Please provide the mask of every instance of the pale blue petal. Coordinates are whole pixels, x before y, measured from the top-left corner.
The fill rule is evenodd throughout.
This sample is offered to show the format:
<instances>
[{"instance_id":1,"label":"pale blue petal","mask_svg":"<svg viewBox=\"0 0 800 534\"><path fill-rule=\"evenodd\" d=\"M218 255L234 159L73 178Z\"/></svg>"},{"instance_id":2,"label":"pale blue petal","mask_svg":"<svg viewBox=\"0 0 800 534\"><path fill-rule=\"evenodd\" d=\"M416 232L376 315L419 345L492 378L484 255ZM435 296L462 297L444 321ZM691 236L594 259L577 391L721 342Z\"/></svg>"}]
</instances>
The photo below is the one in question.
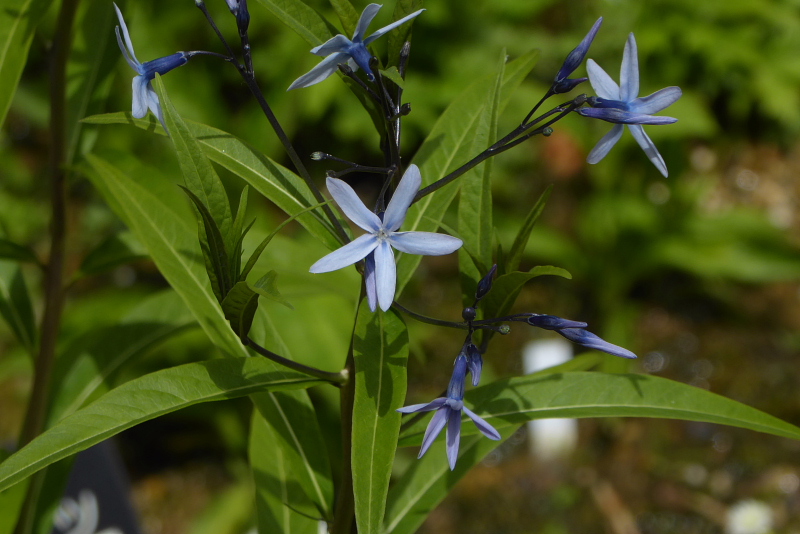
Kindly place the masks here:
<instances>
[{"instance_id":1,"label":"pale blue petal","mask_svg":"<svg viewBox=\"0 0 800 534\"><path fill-rule=\"evenodd\" d=\"M138 67L131 63L130 58L137 65L141 63L138 60L135 55L133 46L130 37L128 29L121 12L117 5L115 3L114 6L122 31L127 48L131 58L126 57L133 68L138 71ZM122 48L121 43L119 48Z\"/></svg>"},{"instance_id":2,"label":"pale blue petal","mask_svg":"<svg viewBox=\"0 0 800 534\"><path fill-rule=\"evenodd\" d=\"M630 33L624 49L620 78L620 95L619 99L626 102L630 102L637 98L639 91L639 78L638 55L637 47L634 34Z\"/></svg>"},{"instance_id":3,"label":"pale blue petal","mask_svg":"<svg viewBox=\"0 0 800 534\"><path fill-rule=\"evenodd\" d=\"M446 398L438 398L428 403L412 405L397 409L396 412L407 413L426 412L436 410L444 406L447 400Z\"/></svg>"},{"instance_id":4,"label":"pale blue petal","mask_svg":"<svg viewBox=\"0 0 800 534\"><path fill-rule=\"evenodd\" d=\"M411 231L409 232L398 232L390 234L389 241L393 247L402 252L420 255L431 255L436 256L449 254L459 249L463 243L460 239L444 234L440 234L429 232L419 232Z\"/></svg>"},{"instance_id":5,"label":"pale blue petal","mask_svg":"<svg viewBox=\"0 0 800 534\"><path fill-rule=\"evenodd\" d=\"M375 267L374 254L370 253L365 257L365 269L364 274L365 288L369 306L371 311L375 312L377 308L377 292L375 272Z\"/></svg>"},{"instance_id":6,"label":"pale blue petal","mask_svg":"<svg viewBox=\"0 0 800 534\"><path fill-rule=\"evenodd\" d=\"M462 409L475 424L478 429L488 438L494 440L500 440L501 438L500 434L495 428L465 406Z\"/></svg>"},{"instance_id":7,"label":"pale blue petal","mask_svg":"<svg viewBox=\"0 0 800 534\"><path fill-rule=\"evenodd\" d=\"M654 114L668 107L678 100L682 95L681 88L673 86L662 89L645 97L635 99L630 105L630 111L643 114Z\"/></svg>"},{"instance_id":8,"label":"pale blue petal","mask_svg":"<svg viewBox=\"0 0 800 534\"><path fill-rule=\"evenodd\" d=\"M366 46L378 38L395 28L416 17L426 9L421 9L401 19L378 30L363 41Z\"/></svg>"},{"instance_id":9,"label":"pale blue petal","mask_svg":"<svg viewBox=\"0 0 800 534\"><path fill-rule=\"evenodd\" d=\"M396 284L396 268L393 251L388 242L382 241L374 251L375 265L375 283L379 307L385 312L389 309L394 299Z\"/></svg>"},{"instance_id":10,"label":"pale blue petal","mask_svg":"<svg viewBox=\"0 0 800 534\"><path fill-rule=\"evenodd\" d=\"M675 117L659 116L632 112L614 108L581 108L577 112L583 116L594 118L617 124L636 124L659 125L673 124L678 121Z\"/></svg>"},{"instance_id":11,"label":"pale blue petal","mask_svg":"<svg viewBox=\"0 0 800 534\"><path fill-rule=\"evenodd\" d=\"M421 183L421 175L418 167L412 164L405 172L387 207L383 217L384 227L387 231L393 232L400 228L403 223L411 203L419 190Z\"/></svg>"},{"instance_id":12,"label":"pale blue petal","mask_svg":"<svg viewBox=\"0 0 800 534\"><path fill-rule=\"evenodd\" d=\"M124 44L122 40L120 28L118 25L115 29L118 45L123 54L125 59L131 68L140 73L140 64L133 59L130 54L127 48Z\"/></svg>"},{"instance_id":13,"label":"pale blue petal","mask_svg":"<svg viewBox=\"0 0 800 534\"><path fill-rule=\"evenodd\" d=\"M345 182L339 179L328 177L326 183L330 194L347 217L357 225L366 231L373 233L377 233L381 227L381 221L379 217L368 209L360 199L353 189Z\"/></svg>"},{"instance_id":14,"label":"pale blue petal","mask_svg":"<svg viewBox=\"0 0 800 534\"><path fill-rule=\"evenodd\" d=\"M629 125L628 127L636 140L647 156L664 177L668 177L668 171L665 163L657 148L649 137L643 130L642 126L636 125Z\"/></svg>"},{"instance_id":15,"label":"pale blue petal","mask_svg":"<svg viewBox=\"0 0 800 534\"><path fill-rule=\"evenodd\" d=\"M363 11L359 19L353 38L353 42L363 42L368 27L383 5L373 4L368 5Z\"/></svg>"},{"instance_id":16,"label":"pale blue petal","mask_svg":"<svg viewBox=\"0 0 800 534\"><path fill-rule=\"evenodd\" d=\"M140 75L133 78L132 83L132 91L133 95L132 108L132 114L134 118L143 118L147 115L148 105L148 86L150 82L143 76Z\"/></svg>"},{"instance_id":17,"label":"pale blue petal","mask_svg":"<svg viewBox=\"0 0 800 534\"><path fill-rule=\"evenodd\" d=\"M452 414L449 418L446 436L446 445L448 461L451 470L454 470L457 460L460 442L461 418L461 412L454 410Z\"/></svg>"},{"instance_id":18,"label":"pale blue petal","mask_svg":"<svg viewBox=\"0 0 800 534\"><path fill-rule=\"evenodd\" d=\"M434 414L426 430L418 456L419 459L426 453L446 424L451 413L451 409L447 407L443 407Z\"/></svg>"},{"instance_id":19,"label":"pale blue petal","mask_svg":"<svg viewBox=\"0 0 800 534\"><path fill-rule=\"evenodd\" d=\"M598 142L589 154L586 161L591 164L595 164L602 160L619 140L622 134L624 127L623 125L617 124Z\"/></svg>"},{"instance_id":20,"label":"pale blue petal","mask_svg":"<svg viewBox=\"0 0 800 534\"><path fill-rule=\"evenodd\" d=\"M589 59L587 62L587 71L589 75L590 83L596 94L600 97L609 100L620 100L620 91L619 87L603 69L593 60Z\"/></svg>"},{"instance_id":21,"label":"pale blue petal","mask_svg":"<svg viewBox=\"0 0 800 534\"><path fill-rule=\"evenodd\" d=\"M163 129L168 132L166 124L164 118L162 108L161 109L159 98L156 92L153 88L151 83L149 81L147 84L147 97L148 107L158 119L162 125Z\"/></svg>"},{"instance_id":22,"label":"pale blue petal","mask_svg":"<svg viewBox=\"0 0 800 534\"><path fill-rule=\"evenodd\" d=\"M345 53L335 53L322 60L318 65L292 83L287 90L307 87L323 81L334 73L338 68L339 64L348 62L350 56Z\"/></svg>"},{"instance_id":23,"label":"pale blue petal","mask_svg":"<svg viewBox=\"0 0 800 534\"><path fill-rule=\"evenodd\" d=\"M312 49L311 53L316 55L325 57L333 53L340 53L347 52L349 48L353 43L347 38L344 35L338 34L322 44Z\"/></svg>"},{"instance_id":24,"label":"pale blue petal","mask_svg":"<svg viewBox=\"0 0 800 534\"><path fill-rule=\"evenodd\" d=\"M364 258L378 246L378 241L376 237L371 234L365 234L325 256L312 265L309 271L312 273L322 273L337 270L353 264Z\"/></svg>"}]
</instances>

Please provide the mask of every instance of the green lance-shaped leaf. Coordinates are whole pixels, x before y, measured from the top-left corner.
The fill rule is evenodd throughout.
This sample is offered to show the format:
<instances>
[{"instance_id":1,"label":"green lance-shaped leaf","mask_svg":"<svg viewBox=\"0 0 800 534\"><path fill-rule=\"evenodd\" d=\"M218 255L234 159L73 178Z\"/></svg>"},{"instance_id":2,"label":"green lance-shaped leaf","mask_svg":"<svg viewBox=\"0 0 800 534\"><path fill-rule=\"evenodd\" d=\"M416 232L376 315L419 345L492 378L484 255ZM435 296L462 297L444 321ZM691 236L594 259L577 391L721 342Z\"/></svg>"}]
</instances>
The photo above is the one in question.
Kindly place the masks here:
<instances>
[{"instance_id":1,"label":"green lance-shaped leaf","mask_svg":"<svg viewBox=\"0 0 800 534\"><path fill-rule=\"evenodd\" d=\"M281 295L277 288L277 271L272 270L257 280L254 284L250 285L250 288L261 296L282 304L290 309L294 309L292 305Z\"/></svg>"},{"instance_id":2,"label":"green lance-shaped leaf","mask_svg":"<svg viewBox=\"0 0 800 534\"><path fill-rule=\"evenodd\" d=\"M193 227L174 213L162 200L106 162L92 155L86 157L94 171L87 174L105 199L145 246L162 274L181 297L213 343L230 356L250 356L240 339L230 327L210 287ZM319 454L320 447L324 448L309 397L305 391L292 391L250 396L263 415L283 438L279 444L290 459L305 492L327 517L333 497L330 469L326 454ZM266 362L274 372L285 372L284 368L272 362Z\"/></svg>"},{"instance_id":3,"label":"green lance-shaped leaf","mask_svg":"<svg viewBox=\"0 0 800 534\"><path fill-rule=\"evenodd\" d=\"M313 406L308 397L290 397L285 393L277 392L252 395L251 399L261 415L267 420L274 431L277 443L281 449L293 475L309 500L313 503L319 516L330 521L333 499L333 486L328 458L324 441L316 419Z\"/></svg>"},{"instance_id":4,"label":"green lance-shaped leaf","mask_svg":"<svg viewBox=\"0 0 800 534\"><path fill-rule=\"evenodd\" d=\"M502 263L498 263L498 270L501 275L510 272L517 271L524 251L534 227L543 210L552 190L552 184L545 189L545 190L531 209L524 220L508 254L507 258Z\"/></svg>"},{"instance_id":5,"label":"green lance-shaped leaf","mask_svg":"<svg viewBox=\"0 0 800 534\"><path fill-rule=\"evenodd\" d=\"M319 45L326 41L335 34L340 33L314 9L301 0L260 0L258 1L282 22L313 46Z\"/></svg>"},{"instance_id":6,"label":"green lance-shaped leaf","mask_svg":"<svg viewBox=\"0 0 800 534\"><path fill-rule=\"evenodd\" d=\"M81 2L78 7L67 69L67 78L70 82L67 87L67 153L65 161L69 164L75 161L75 156L90 151L98 136L97 128L87 128L80 120L89 115L102 111L112 87L113 72L120 61L120 52L115 39L114 27L118 22L114 11L107 2ZM125 2L117 2L120 8L125 12Z\"/></svg>"},{"instance_id":7,"label":"green lance-shaped leaf","mask_svg":"<svg viewBox=\"0 0 800 534\"><path fill-rule=\"evenodd\" d=\"M297 216L298 222L331 250L340 246L334 231L320 209L306 214L309 207L316 205L317 201L305 182L296 174L274 162L251 145L224 131L187 120L186 125L191 133L201 145L206 155L213 161L240 177L290 216ZM163 130L157 127L158 121L150 115L144 119L133 119L130 113L112 113L86 118L84 122L95 124L129 124L163 135Z\"/></svg>"},{"instance_id":8,"label":"green lance-shaped leaf","mask_svg":"<svg viewBox=\"0 0 800 534\"><path fill-rule=\"evenodd\" d=\"M27 60L29 50L36 28L53 0L0 0L0 127L3 124Z\"/></svg>"},{"instance_id":9,"label":"green lance-shaped leaf","mask_svg":"<svg viewBox=\"0 0 800 534\"><path fill-rule=\"evenodd\" d=\"M207 272L215 295L220 302L226 298L233 285L231 275L229 249L217 224L209 210L202 201L189 189L181 187L191 200L200 216L199 225L199 237Z\"/></svg>"},{"instance_id":10,"label":"green lance-shaped leaf","mask_svg":"<svg viewBox=\"0 0 800 534\"><path fill-rule=\"evenodd\" d=\"M18 340L31 354L36 345L37 333L34 314L29 292L21 270L14 262L0 262L0 313L16 336Z\"/></svg>"},{"instance_id":11,"label":"green lance-shaped leaf","mask_svg":"<svg viewBox=\"0 0 800 534\"><path fill-rule=\"evenodd\" d=\"M255 219L245 228L244 222L249 194L249 186L245 185L242 191L236 215L233 222L231 233L236 238L232 248L229 252L230 257L229 264L229 271L230 281L238 281L241 270L241 261L243 241L249 230L255 222Z\"/></svg>"},{"instance_id":12,"label":"green lance-shaped leaf","mask_svg":"<svg viewBox=\"0 0 800 534\"><path fill-rule=\"evenodd\" d=\"M353 350L356 370L352 438L352 468L356 519L359 533L377 533L381 531L388 489L401 421L401 414L396 411L405 402L408 349L408 336L405 325L395 311L381 312L371 312L364 299L360 306L353 339Z\"/></svg>"},{"instance_id":13,"label":"green lance-shaped leaf","mask_svg":"<svg viewBox=\"0 0 800 534\"><path fill-rule=\"evenodd\" d=\"M534 375L502 380L469 391L465 396L466 403L475 407L476 412L498 429L519 424L530 420L547 418L618 417L646 417L676 419L729 425L794 439L800 439L800 428L741 403L693 386L650 375L624 374L608 374L596 372L565 372L542 375ZM421 421L411 426L401 437L400 445L415 445L421 443L425 423ZM473 434L478 431L466 424L462 429L462 434Z\"/></svg>"},{"instance_id":14,"label":"green lance-shaped leaf","mask_svg":"<svg viewBox=\"0 0 800 534\"><path fill-rule=\"evenodd\" d=\"M388 37L388 64L393 66L398 64L399 56L402 48L405 42L411 40L411 34L415 20L413 20L393 30ZM393 20L399 20L408 15L422 8L423 8L423 0L398 0L395 5L393 16Z\"/></svg>"},{"instance_id":15,"label":"green lance-shaped leaf","mask_svg":"<svg viewBox=\"0 0 800 534\"><path fill-rule=\"evenodd\" d=\"M273 363L265 359L247 357L218 359L183 365L148 374L115 388L90 405L65 418L0 464L0 490L5 489L58 460L74 454L140 423L195 404L239 397L259 392L305 388L322 383L317 379L303 374L286 371L275 371Z\"/></svg>"},{"instance_id":16,"label":"green lance-shaped leaf","mask_svg":"<svg viewBox=\"0 0 800 534\"><path fill-rule=\"evenodd\" d=\"M316 512L293 476L288 460L280 447L275 447L275 443L279 439L274 430L265 420L258 411L254 409L251 424L248 451L255 487L255 499L259 534L316 534L318 530L318 521L311 519Z\"/></svg>"},{"instance_id":17,"label":"green lance-shaped leaf","mask_svg":"<svg viewBox=\"0 0 800 534\"><path fill-rule=\"evenodd\" d=\"M495 82L495 76L488 76L475 82L453 101L439 118L412 161L420 167L424 188L468 161L488 146L479 147L476 153L472 142L486 103L484 97ZM427 196L410 207L402 231L435 231L459 189L456 184L450 184L433 194ZM503 110L510 99L511 94L533 68L539 52L530 52L507 64L501 94L499 111ZM400 253L398 262L397 295L401 293L421 261L421 256Z\"/></svg>"},{"instance_id":18,"label":"green lance-shaped leaf","mask_svg":"<svg viewBox=\"0 0 800 534\"><path fill-rule=\"evenodd\" d=\"M123 231L110 236L87 254L82 263L76 277L88 276L102 273L124 264L148 257L147 252L130 231Z\"/></svg>"},{"instance_id":19,"label":"green lance-shaped leaf","mask_svg":"<svg viewBox=\"0 0 800 534\"><path fill-rule=\"evenodd\" d=\"M353 6L350 0L329 0L341 23L346 36L351 37L354 33L359 18L359 14Z\"/></svg>"},{"instance_id":20,"label":"green lance-shaped leaf","mask_svg":"<svg viewBox=\"0 0 800 534\"><path fill-rule=\"evenodd\" d=\"M225 317L229 320L231 327L244 343L247 339L247 336L250 330L258 305L258 293L252 290L246 282L237 282L227 294L221 304Z\"/></svg>"},{"instance_id":21,"label":"green lance-shaped leaf","mask_svg":"<svg viewBox=\"0 0 800 534\"><path fill-rule=\"evenodd\" d=\"M510 312L512 307L523 287L530 280L539 276L549 275L560 276L564 278L571 279L570 273L562 268L551 266L537 266L526 272L511 272L498 277L494 281L491 290L481 303L485 318L503 317Z\"/></svg>"},{"instance_id":22,"label":"green lance-shaped leaf","mask_svg":"<svg viewBox=\"0 0 800 534\"><path fill-rule=\"evenodd\" d=\"M459 266L464 306L471 306L474 301L477 283L487 273L478 266L492 266L492 240L493 230L491 176L493 160L489 159L470 171L460 178L460 187L458 211L458 223L459 235L467 247L477 258L477 262L470 261L470 254L465 250L459 250ZM504 73L506 53L503 49L494 85L490 85L484 99L487 103L483 111L479 116L474 138L471 145L473 153L477 154L484 148L491 145L496 141L499 100Z\"/></svg>"},{"instance_id":23,"label":"green lance-shaped leaf","mask_svg":"<svg viewBox=\"0 0 800 534\"><path fill-rule=\"evenodd\" d=\"M227 194L223 185L199 143L194 137L170 101L160 76L156 76L153 82L160 99L165 121L175 148L180 166L187 188L198 197L207 208L211 216L217 225L222 236L227 250L232 250L238 235L234 236L232 232L233 219Z\"/></svg>"}]
</instances>

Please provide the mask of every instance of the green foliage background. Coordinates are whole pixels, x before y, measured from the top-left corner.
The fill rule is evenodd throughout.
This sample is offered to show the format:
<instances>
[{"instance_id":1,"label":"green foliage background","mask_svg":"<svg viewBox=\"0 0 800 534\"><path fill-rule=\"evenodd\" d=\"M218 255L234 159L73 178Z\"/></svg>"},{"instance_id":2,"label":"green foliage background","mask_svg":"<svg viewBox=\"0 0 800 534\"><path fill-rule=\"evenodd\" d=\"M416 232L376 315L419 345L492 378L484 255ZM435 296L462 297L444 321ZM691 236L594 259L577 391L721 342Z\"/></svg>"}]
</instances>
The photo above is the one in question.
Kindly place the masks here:
<instances>
[{"instance_id":1,"label":"green foliage background","mask_svg":"<svg viewBox=\"0 0 800 534\"><path fill-rule=\"evenodd\" d=\"M523 258L522 269L547 263L568 269L573 280L544 277L526 287L516 308L588 321L594 331L642 356L632 369L684 381L742 401L791 422L800 421L796 361L800 345L798 181L797 135L800 130L800 14L798 1L540 1L498 0L470 2L429 1L416 24L406 94L414 109L404 122L404 157L411 157L440 113L474 79L493 72L502 49L513 59L539 48L539 62L500 116L500 133L516 125L545 90L561 62L599 15L606 19L589 55L615 77L627 32L635 32L639 48L643 95L672 84L682 86L684 97L667 111L680 122L667 128L647 128L671 169L664 181L628 135L599 166L584 165L585 155L608 127L576 116L561 122L552 137L533 141L494 160L494 220L500 241L508 246L528 210L549 184L556 186ZM706 497L723 508L737 499L759 497L786 513L781 532L800 526L798 493L780 490L779 477L800 474L793 442L720 427L635 420L584 421L580 448L564 469L530 461L519 441L510 440L490 464L478 468L432 518L424 531L519 532L601 532L610 516L595 496L599 486L608 482L650 532L705 532L719 527L719 518L690 502ZM287 93L287 84L317 63L306 42L252 0L251 38L256 71L268 98L302 155L320 150L369 165L383 162L370 119L345 85L332 79L311 88ZM48 201L46 170L48 102L45 49L55 23L55 1L32 39L29 59L0 135L0 227L5 237L45 254ZM297 359L335 370L348 346L358 279L349 271L309 278L306 268L326 250L293 224L268 249L259 267L278 271L281 291L296 310L264 302L272 325ZM143 482L164 476L166 469L189 471L199 465L213 465L224 482L186 503L206 512L193 520L194 533L213 518L229 532L246 527L252 506L233 513L223 504L250 482L243 468L248 449L249 404L233 401L167 416L166 421L187 421L190 446L181 452L159 442L163 463L149 464L134 438L121 438L146 514L169 516L169 510L156 510ZM183 117L234 133L288 166L280 146L235 70L214 58L200 56L163 78L173 103ZM65 317L63 345L77 344L88 325L113 327L168 286L148 259L76 279ZM180 170L167 140L134 127L86 125L74 146L76 167L88 151L110 160L158 198L179 199ZM222 50L204 19L190 2L127 1L123 8L140 61L163 56L178 50ZM115 46L111 2L86 0L85 24L77 35L74 72L99 64L100 88L83 107L84 114L129 110L131 73ZM24 308L15 330L0 326L0 441L13 442L29 387L30 367L26 344L17 340L42 310ZM421 402L437 394L447 380L461 336L412 322L408 398ZM125 228L86 179L78 177L71 184L71 271L78 272L80 258ZM113 370L100 392L146 372L219 355L199 330L175 322L182 334ZM405 305L432 315L456 319L461 305L452 262L433 260L412 280ZM520 347L536 334L517 328L509 337L496 340L486 358L490 378L520 374ZM244 246L250 251L285 215L260 199L248 207L257 224ZM222 0L208 4L225 34L235 40L235 25ZM322 413L336 411L337 396L321 388L311 390L312 401ZM0 261L4 292L21 288L14 266ZM38 302L40 281L33 266L22 268L32 302ZM218 167L230 199L238 199L242 183ZM708 474L698 486L688 482L681 473L699 464ZM609 359L599 363L607 371L627 371L628 363ZM338 25L327 2L308 1ZM326 164L310 164L321 183ZM374 26L389 22L390 4Z\"/></svg>"}]
</instances>

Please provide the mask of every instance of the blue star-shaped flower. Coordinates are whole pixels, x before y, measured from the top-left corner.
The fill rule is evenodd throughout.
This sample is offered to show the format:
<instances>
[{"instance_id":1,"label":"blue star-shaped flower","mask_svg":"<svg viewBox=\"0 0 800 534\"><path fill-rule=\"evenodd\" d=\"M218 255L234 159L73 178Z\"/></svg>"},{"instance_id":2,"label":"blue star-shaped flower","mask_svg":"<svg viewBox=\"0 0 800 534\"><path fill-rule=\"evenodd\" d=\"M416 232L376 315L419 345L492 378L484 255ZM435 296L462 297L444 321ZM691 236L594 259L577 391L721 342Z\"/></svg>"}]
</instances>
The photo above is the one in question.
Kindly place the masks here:
<instances>
[{"instance_id":1,"label":"blue star-shaped flower","mask_svg":"<svg viewBox=\"0 0 800 534\"><path fill-rule=\"evenodd\" d=\"M392 247L404 253L427 255L445 255L453 252L462 246L462 240L451 236L429 232L397 232L405 219L407 212L421 184L421 175L417 165L411 165L404 174L381 218L365 206L351 187L341 180L329 177L326 182L330 194L348 218L368 233L359 237L346 245L325 256L311 266L310 273L320 273L334 271L355 263L365 258L365 277L366 291L370 308L375 311L377 303L383 311L388 310L394 299L396 283L396 267Z\"/></svg>"},{"instance_id":2,"label":"blue star-shaped flower","mask_svg":"<svg viewBox=\"0 0 800 534\"><path fill-rule=\"evenodd\" d=\"M311 86L322 81L331 75L338 69L338 65L346 63L355 70L359 67L365 71L369 80L374 82L374 76L369 65L372 56L366 47L384 34L419 15L424 9L419 10L397 21L378 30L368 37L364 37L369 25L382 6L378 4L369 4L362 13L359 19L352 41L340 33L323 44L312 49L311 53L321 56L328 56L324 60L310 71L293 82L287 90Z\"/></svg>"},{"instance_id":3,"label":"blue star-shaped flower","mask_svg":"<svg viewBox=\"0 0 800 534\"><path fill-rule=\"evenodd\" d=\"M116 27L116 33L118 44L127 62L138 74L132 80L133 94L132 115L136 118L142 118L146 116L148 108L158 119L166 131L166 127L158 96L151 83L157 73L162 75L177 67L184 65L191 56L191 53L179 52L168 56L143 63L139 62L135 55L134 50L126 24L119 8L114 4L116 12L120 25Z\"/></svg>"},{"instance_id":4,"label":"blue star-shaped flower","mask_svg":"<svg viewBox=\"0 0 800 534\"><path fill-rule=\"evenodd\" d=\"M632 32L625 45L621 70L619 87L598 64L589 58L587 68L591 85L599 97L590 99L589 103L592 107L578 109L581 115L605 120L616 124L609 133L604 136L591 151L587 159L588 163L593 164L599 162L619 140L626 124L636 140L651 161L666 178L668 174L667 168L657 148L642 128L642 124L671 124L678 120L671 117L656 117L651 115L668 107L680 98L682 94L680 87L670 87L662 89L648 96L639 98L639 75L637 45Z\"/></svg>"},{"instance_id":5,"label":"blue star-shaped flower","mask_svg":"<svg viewBox=\"0 0 800 534\"><path fill-rule=\"evenodd\" d=\"M398 409L397 412L406 413L436 411L426 430L418 457L419 459L425 454L441 431L447 426L446 439L446 445L448 460L451 470L455 468L460 441L462 411L474 422L479 431L492 440L500 440L501 436L495 428L464 405L463 400L465 379L469 366L468 356L463 352L457 357L446 398L438 398L429 403L413 405Z\"/></svg>"}]
</instances>

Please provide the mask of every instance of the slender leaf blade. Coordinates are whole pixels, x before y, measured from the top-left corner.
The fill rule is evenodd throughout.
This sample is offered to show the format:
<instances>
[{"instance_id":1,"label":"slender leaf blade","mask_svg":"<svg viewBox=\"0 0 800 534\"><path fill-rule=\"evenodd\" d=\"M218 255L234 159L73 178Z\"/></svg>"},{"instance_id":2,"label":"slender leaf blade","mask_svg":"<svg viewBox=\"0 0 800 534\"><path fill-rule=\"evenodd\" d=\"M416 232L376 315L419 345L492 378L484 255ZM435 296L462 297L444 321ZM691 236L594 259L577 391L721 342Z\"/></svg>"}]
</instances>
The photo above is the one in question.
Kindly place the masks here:
<instances>
[{"instance_id":1,"label":"slender leaf blade","mask_svg":"<svg viewBox=\"0 0 800 534\"><path fill-rule=\"evenodd\" d=\"M195 404L239 397L268 390L276 391L310 387L322 383L318 379L299 373L274 370L274 364L264 359L247 357L218 359L178 366L148 374L128 382L106 394L95 402L65 418L0 464L0 490L5 489L58 460L74 454L137 424Z\"/></svg>"},{"instance_id":2,"label":"slender leaf blade","mask_svg":"<svg viewBox=\"0 0 800 534\"><path fill-rule=\"evenodd\" d=\"M524 251L532 231L543 210L552 190L552 184L545 189L545 190L531 209L524 220L508 254L506 261L499 266L501 269L500 274L517 271Z\"/></svg>"},{"instance_id":3,"label":"slender leaf blade","mask_svg":"<svg viewBox=\"0 0 800 534\"><path fill-rule=\"evenodd\" d=\"M571 279L570 273L562 268L551 266L537 266L526 272L511 272L498 277L494 281L491 290L483 300L481 304L484 310L484 317L501 317L508 314L526 282L539 276L553 275Z\"/></svg>"},{"instance_id":4,"label":"slender leaf blade","mask_svg":"<svg viewBox=\"0 0 800 534\"><path fill-rule=\"evenodd\" d=\"M352 438L352 466L356 520L359 532L367 534L381 532L385 505L400 426L401 416L396 410L404 404L406 389L406 371L408 355L408 336L404 322L394 310L371 312L364 299L360 306L354 334L353 349L356 370Z\"/></svg>"},{"instance_id":5,"label":"slender leaf blade","mask_svg":"<svg viewBox=\"0 0 800 534\"><path fill-rule=\"evenodd\" d=\"M3 261L0 270L0 313L14 333L20 343L31 353L36 346L37 332L34 314L29 292L22 271L17 264Z\"/></svg>"},{"instance_id":6,"label":"slender leaf blade","mask_svg":"<svg viewBox=\"0 0 800 534\"><path fill-rule=\"evenodd\" d=\"M596 372L564 372L525 376L498 381L469 391L465 396L466 402L474 406L477 413L498 429L537 419L549 418L616 417L645 417L675 419L728 425L793 439L800 439L800 428L744 404L693 386L651 375L625 374L608 374ZM401 446L421 443L424 426L421 422L413 425L400 439ZM476 433L473 425L465 424L461 433L467 435Z\"/></svg>"},{"instance_id":7,"label":"slender leaf blade","mask_svg":"<svg viewBox=\"0 0 800 534\"><path fill-rule=\"evenodd\" d=\"M251 425L248 452L254 480L256 509L259 534L316 534L319 523L293 510L310 508L302 505L303 501L310 503L292 475L289 463L282 449L274 446L278 438L273 429L255 409L251 421ZM317 512L311 507L305 514L309 516ZM291 509L286 503L292 503Z\"/></svg>"},{"instance_id":8,"label":"slender leaf blade","mask_svg":"<svg viewBox=\"0 0 800 534\"><path fill-rule=\"evenodd\" d=\"M313 46L321 44L338 32L314 9L300 0L258 0L262 5L268 9L271 13Z\"/></svg>"},{"instance_id":9,"label":"slender leaf blade","mask_svg":"<svg viewBox=\"0 0 800 534\"><path fill-rule=\"evenodd\" d=\"M40 263L38 258L34 252L30 248L13 242L7 239L0 238L0 259L5 259L38 264Z\"/></svg>"},{"instance_id":10,"label":"slender leaf blade","mask_svg":"<svg viewBox=\"0 0 800 534\"><path fill-rule=\"evenodd\" d=\"M331 5L333 8L342 24L344 31L347 36L353 36L359 18L359 14L353 6L350 0L329 0Z\"/></svg>"}]
</instances>

